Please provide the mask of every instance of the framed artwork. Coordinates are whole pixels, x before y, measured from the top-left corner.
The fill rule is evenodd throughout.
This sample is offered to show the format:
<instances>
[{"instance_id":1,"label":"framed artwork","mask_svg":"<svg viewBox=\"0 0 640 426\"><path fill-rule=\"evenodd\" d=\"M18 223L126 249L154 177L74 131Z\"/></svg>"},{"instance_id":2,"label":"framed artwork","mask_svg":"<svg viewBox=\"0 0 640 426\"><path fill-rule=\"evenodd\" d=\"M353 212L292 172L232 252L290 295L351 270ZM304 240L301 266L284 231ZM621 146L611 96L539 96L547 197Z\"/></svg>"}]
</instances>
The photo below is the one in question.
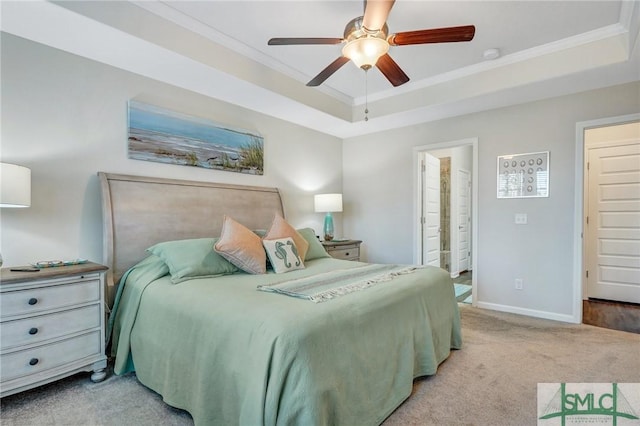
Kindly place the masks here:
<instances>
[{"instance_id":1,"label":"framed artwork","mask_svg":"<svg viewBox=\"0 0 640 426\"><path fill-rule=\"evenodd\" d=\"M549 197L549 151L532 153L497 156L497 198L518 198Z\"/></svg>"},{"instance_id":2,"label":"framed artwork","mask_svg":"<svg viewBox=\"0 0 640 426\"><path fill-rule=\"evenodd\" d=\"M195 117L131 100L128 104L128 158L149 161L199 167L258 175L263 175L264 161L263 137L245 130L233 129L202 118Z\"/></svg>"}]
</instances>

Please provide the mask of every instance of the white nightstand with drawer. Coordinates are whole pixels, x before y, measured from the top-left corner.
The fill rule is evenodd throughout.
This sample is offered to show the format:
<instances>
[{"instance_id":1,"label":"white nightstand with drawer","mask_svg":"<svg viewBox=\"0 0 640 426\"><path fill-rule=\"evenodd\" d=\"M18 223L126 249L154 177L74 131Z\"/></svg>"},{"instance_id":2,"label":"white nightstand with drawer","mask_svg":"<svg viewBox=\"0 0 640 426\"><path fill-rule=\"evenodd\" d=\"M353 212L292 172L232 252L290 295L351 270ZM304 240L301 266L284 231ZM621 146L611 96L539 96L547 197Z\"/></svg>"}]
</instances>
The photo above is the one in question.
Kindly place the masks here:
<instances>
[{"instance_id":1,"label":"white nightstand with drawer","mask_svg":"<svg viewBox=\"0 0 640 426\"><path fill-rule=\"evenodd\" d=\"M89 262L78 265L44 268L37 272L14 272L4 267L0 272L0 397L26 390L83 371L93 371L92 381L102 381L106 375L104 293L104 278L105 266Z\"/></svg>"},{"instance_id":2,"label":"white nightstand with drawer","mask_svg":"<svg viewBox=\"0 0 640 426\"><path fill-rule=\"evenodd\" d=\"M342 240L340 241L323 241L321 242L325 249L331 257L338 259L354 261L360 261L360 248L361 240Z\"/></svg>"}]
</instances>

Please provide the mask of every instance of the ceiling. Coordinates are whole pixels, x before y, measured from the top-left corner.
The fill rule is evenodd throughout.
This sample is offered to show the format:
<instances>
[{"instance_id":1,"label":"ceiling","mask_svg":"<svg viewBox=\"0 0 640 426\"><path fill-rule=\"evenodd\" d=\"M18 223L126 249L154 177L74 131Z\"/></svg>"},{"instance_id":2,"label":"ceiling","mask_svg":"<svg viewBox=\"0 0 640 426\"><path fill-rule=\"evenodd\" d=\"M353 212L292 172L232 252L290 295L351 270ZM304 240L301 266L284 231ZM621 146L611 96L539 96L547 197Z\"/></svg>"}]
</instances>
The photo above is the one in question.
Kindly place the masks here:
<instances>
[{"instance_id":1,"label":"ceiling","mask_svg":"<svg viewBox=\"0 0 640 426\"><path fill-rule=\"evenodd\" d=\"M390 33L471 24L477 28L472 42L391 47L389 53L411 79L407 84L394 88L376 68L366 73L348 63L316 89L304 85L341 54L341 45L291 46L267 46L270 37L342 37L346 23L363 13L363 1L248 1L32 2L2 2L2 31L23 37L162 81L343 138L521 102L640 80L640 64L638 50L639 5L637 1L423 1L397 0L387 21ZM486 61L482 53L491 48L500 49L500 58ZM366 101L370 112L368 122L363 121Z\"/></svg>"}]
</instances>

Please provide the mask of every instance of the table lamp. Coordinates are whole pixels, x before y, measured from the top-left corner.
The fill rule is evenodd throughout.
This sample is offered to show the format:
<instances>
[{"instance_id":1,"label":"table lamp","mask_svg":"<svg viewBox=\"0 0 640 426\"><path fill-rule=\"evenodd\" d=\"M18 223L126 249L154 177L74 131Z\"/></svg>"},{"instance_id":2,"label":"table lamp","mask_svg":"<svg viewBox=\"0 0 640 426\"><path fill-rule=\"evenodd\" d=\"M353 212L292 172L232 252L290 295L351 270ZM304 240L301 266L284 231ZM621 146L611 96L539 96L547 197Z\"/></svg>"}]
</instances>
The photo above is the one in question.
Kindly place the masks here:
<instances>
[{"instance_id":1,"label":"table lamp","mask_svg":"<svg viewBox=\"0 0 640 426\"><path fill-rule=\"evenodd\" d=\"M4 163L0 163L0 208L22 208L29 207L31 203L31 172L29 168L12 164ZM0 267L3 262L1 254L0 255Z\"/></svg>"},{"instance_id":2,"label":"table lamp","mask_svg":"<svg viewBox=\"0 0 640 426\"><path fill-rule=\"evenodd\" d=\"M315 212L322 212L326 213L323 226L324 240L329 241L333 240L334 236L334 228L332 212L342 212L342 194L335 193L331 194L319 194L314 196L314 202Z\"/></svg>"}]
</instances>

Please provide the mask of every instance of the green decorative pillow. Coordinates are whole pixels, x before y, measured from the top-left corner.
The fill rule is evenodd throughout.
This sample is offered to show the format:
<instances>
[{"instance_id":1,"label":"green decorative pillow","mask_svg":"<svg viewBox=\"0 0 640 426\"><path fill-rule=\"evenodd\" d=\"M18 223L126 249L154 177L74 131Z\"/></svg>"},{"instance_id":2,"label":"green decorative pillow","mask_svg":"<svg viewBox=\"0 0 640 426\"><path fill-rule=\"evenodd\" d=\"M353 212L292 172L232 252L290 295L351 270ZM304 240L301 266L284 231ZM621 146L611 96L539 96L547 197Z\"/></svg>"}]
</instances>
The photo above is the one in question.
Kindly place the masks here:
<instances>
[{"instance_id":1,"label":"green decorative pillow","mask_svg":"<svg viewBox=\"0 0 640 426\"><path fill-rule=\"evenodd\" d=\"M220 238L214 246L214 250L234 265L246 272L253 274L262 274L266 273L266 256L265 251L262 245L261 238L252 231L225 214Z\"/></svg>"},{"instance_id":2,"label":"green decorative pillow","mask_svg":"<svg viewBox=\"0 0 640 426\"><path fill-rule=\"evenodd\" d=\"M293 238L287 236L287 238L268 240L262 240L265 250L273 268L276 273L283 273L299 269L304 269L305 267L294 242Z\"/></svg>"},{"instance_id":3,"label":"green decorative pillow","mask_svg":"<svg viewBox=\"0 0 640 426\"><path fill-rule=\"evenodd\" d=\"M213 247L218 240L217 238L203 238L199 239L189 239L164 242L154 245L146 250L162 259L168 267L171 275L171 281L176 284L189 279L219 276L233 273L239 271L236 267L224 258L214 251Z\"/></svg>"},{"instance_id":4,"label":"green decorative pillow","mask_svg":"<svg viewBox=\"0 0 640 426\"><path fill-rule=\"evenodd\" d=\"M304 261L306 261L321 258L326 258L330 257L330 256L317 238L314 230L310 228L297 229L297 232L307 241L309 245Z\"/></svg>"}]
</instances>

